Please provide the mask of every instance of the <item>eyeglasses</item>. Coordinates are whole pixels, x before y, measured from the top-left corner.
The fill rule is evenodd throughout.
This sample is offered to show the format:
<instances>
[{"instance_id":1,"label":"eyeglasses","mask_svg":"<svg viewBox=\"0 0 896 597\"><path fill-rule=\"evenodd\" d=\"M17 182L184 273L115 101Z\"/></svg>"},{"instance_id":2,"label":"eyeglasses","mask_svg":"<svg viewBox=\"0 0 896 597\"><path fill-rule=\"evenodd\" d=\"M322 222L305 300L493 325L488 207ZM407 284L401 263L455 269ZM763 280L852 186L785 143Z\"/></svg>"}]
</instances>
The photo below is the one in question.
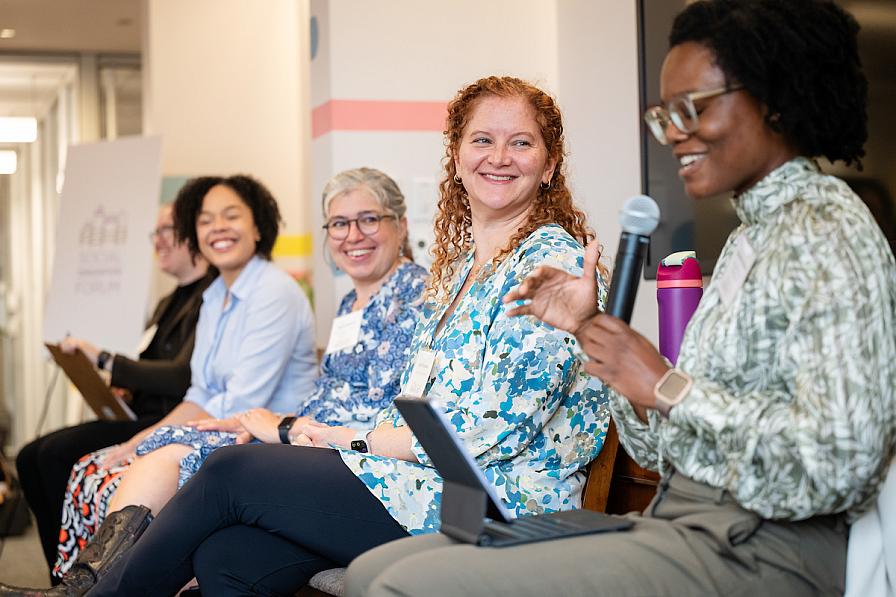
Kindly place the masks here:
<instances>
[{"instance_id":1,"label":"eyeglasses","mask_svg":"<svg viewBox=\"0 0 896 597\"><path fill-rule=\"evenodd\" d=\"M170 243L174 242L175 237L174 230L174 226L170 225L165 225L157 228L148 235L150 242L155 242L158 237Z\"/></svg>"},{"instance_id":2,"label":"eyeglasses","mask_svg":"<svg viewBox=\"0 0 896 597\"><path fill-rule=\"evenodd\" d=\"M347 238L350 232L351 224L355 223L360 233L365 236L370 236L374 234L379 230L381 220L388 218L395 218L396 216L389 214L363 213L356 218L349 219L343 218L334 218L322 227L327 233L330 238L334 240L343 240Z\"/></svg>"},{"instance_id":3,"label":"eyeglasses","mask_svg":"<svg viewBox=\"0 0 896 597\"><path fill-rule=\"evenodd\" d=\"M743 85L727 85L726 86L710 90L687 93L674 98L663 106L655 106L648 109L644 115L644 120L656 140L663 145L671 144L665 132L670 124L674 125L681 132L687 134L695 132L699 126L698 114L694 102L699 100L712 98L742 89Z\"/></svg>"}]
</instances>

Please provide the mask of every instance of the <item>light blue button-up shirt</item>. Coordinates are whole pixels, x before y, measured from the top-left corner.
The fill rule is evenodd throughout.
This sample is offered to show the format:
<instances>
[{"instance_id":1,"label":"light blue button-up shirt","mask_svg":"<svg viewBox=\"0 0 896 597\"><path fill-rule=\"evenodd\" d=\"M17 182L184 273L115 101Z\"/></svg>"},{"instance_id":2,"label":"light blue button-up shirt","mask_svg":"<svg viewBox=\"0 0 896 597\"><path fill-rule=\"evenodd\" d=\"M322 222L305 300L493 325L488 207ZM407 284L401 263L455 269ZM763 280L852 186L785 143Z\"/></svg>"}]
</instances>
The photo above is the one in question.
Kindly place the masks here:
<instances>
[{"instance_id":1,"label":"light blue button-up shirt","mask_svg":"<svg viewBox=\"0 0 896 597\"><path fill-rule=\"evenodd\" d=\"M284 272L268 261L256 256L249 261L229 290L230 298L225 307L228 289L219 276L204 293L191 364L191 386L183 399L198 405L214 417L224 418L254 407L265 407L275 412L295 412L313 392L317 369L314 347L313 322L310 306L299 286Z\"/></svg>"}]
</instances>

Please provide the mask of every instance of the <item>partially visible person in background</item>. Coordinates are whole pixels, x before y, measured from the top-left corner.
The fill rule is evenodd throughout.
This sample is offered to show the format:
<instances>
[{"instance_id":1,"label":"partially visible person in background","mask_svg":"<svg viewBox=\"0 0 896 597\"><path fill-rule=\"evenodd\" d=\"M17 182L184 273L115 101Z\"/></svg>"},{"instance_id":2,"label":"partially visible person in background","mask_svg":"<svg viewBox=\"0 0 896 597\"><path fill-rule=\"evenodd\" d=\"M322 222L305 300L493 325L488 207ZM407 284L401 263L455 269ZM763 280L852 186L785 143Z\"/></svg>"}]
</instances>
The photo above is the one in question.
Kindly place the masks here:
<instances>
[{"instance_id":1,"label":"partially visible person in background","mask_svg":"<svg viewBox=\"0 0 896 597\"><path fill-rule=\"evenodd\" d=\"M129 406L138 418L133 421L94 421L61 429L35 439L20 450L16 462L23 491L36 520L43 553L50 567L56 560L62 510L67 481L72 467L84 454L126 441L140 431L156 423L180 403L190 383L190 361L203 293L213 279L203 256L192 256L186 244L175 239L172 205L165 205L160 209L155 230L150 234L159 268L177 280L177 289L161 299L148 323L138 360L101 350L86 340L68 337L61 342L62 349L69 353L79 350L98 368L110 372L112 388L127 391Z\"/></svg>"}]
</instances>

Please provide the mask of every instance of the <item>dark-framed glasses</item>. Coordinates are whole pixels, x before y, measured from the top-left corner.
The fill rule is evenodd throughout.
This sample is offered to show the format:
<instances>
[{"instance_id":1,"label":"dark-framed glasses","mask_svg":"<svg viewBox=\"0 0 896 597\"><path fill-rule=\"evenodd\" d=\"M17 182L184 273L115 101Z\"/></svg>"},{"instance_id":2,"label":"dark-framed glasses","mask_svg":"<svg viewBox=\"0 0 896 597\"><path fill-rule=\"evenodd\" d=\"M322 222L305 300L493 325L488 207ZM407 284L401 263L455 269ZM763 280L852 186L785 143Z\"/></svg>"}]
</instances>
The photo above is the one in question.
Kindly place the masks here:
<instances>
[{"instance_id":1,"label":"dark-framed glasses","mask_svg":"<svg viewBox=\"0 0 896 597\"><path fill-rule=\"evenodd\" d=\"M664 145L671 144L665 132L671 123L682 133L689 134L695 132L699 126L699 117L694 102L719 96L742 89L742 85L736 84L703 91L698 91L680 95L672 99L664 105L654 106L646 110L643 118L649 129L658 142Z\"/></svg>"},{"instance_id":2,"label":"dark-framed glasses","mask_svg":"<svg viewBox=\"0 0 896 597\"><path fill-rule=\"evenodd\" d=\"M376 233L380 227L380 223L383 219L396 218L391 214L381 214L369 212L360 214L355 218L346 218L336 217L331 219L322 227L327 233L330 238L334 240L343 240L347 238L350 232L351 224L355 223L360 233L365 236L370 236Z\"/></svg>"},{"instance_id":3,"label":"dark-framed glasses","mask_svg":"<svg viewBox=\"0 0 896 597\"><path fill-rule=\"evenodd\" d=\"M155 242L157 238L161 238L169 243L173 243L175 239L174 229L174 225L164 225L158 227L148 234L150 242Z\"/></svg>"}]
</instances>

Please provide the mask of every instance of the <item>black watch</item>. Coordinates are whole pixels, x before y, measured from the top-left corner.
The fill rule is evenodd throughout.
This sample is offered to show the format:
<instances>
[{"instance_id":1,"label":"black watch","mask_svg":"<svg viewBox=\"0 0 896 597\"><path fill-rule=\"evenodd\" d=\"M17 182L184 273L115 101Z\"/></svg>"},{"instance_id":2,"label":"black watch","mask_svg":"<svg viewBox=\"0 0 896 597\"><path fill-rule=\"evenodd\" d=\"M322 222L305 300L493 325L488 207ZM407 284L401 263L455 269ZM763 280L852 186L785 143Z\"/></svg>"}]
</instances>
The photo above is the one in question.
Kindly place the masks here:
<instances>
[{"instance_id":1,"label":"black watch","mask_svg":"<svg viewBox=\"0 0 896 597\"><path fill-rule=\"evenodd\" d=\"M360 453L369 453L369 449L368 438L370 432L358 432L355 436L350 442L350 449L356 451Z\"/></svg>"},{"instance_id":2,"label":"black watch","mask_svg":"<svg viewBox=\"0 0 896 597\"><path fill-rule=\"evenodd\" d=\"M289 433L293 424L296 420L297 417L293 416L287 416L280 420L278 427L278 431L280 440L284 444L290 444Z\"/></svg>"},{"instance_id":3,"label":"black watch","mask_svg":"<svg viewBox=\"0 0 896 597\"><path fill-rule=\"evenodd\" d=\"M96 364L97 369L102 370L106 370L106 365L109 360L112 356L110 352L103 350L98 354Z\"/></svg>"}]
</instances>

